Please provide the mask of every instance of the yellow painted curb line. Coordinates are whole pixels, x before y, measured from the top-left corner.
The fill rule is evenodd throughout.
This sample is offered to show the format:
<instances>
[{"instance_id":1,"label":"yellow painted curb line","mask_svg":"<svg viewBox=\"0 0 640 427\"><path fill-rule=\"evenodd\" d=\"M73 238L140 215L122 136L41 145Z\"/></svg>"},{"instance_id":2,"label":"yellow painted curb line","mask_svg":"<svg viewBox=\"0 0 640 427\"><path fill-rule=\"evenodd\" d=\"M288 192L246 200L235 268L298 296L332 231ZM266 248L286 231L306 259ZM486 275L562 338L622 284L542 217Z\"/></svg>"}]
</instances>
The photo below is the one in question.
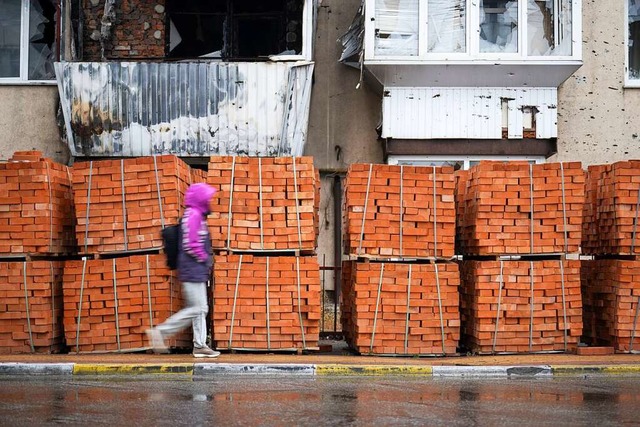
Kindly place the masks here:
<instances>
[{"instance_id":1,"label":"yellow painted curb line","mask_svg":"<svg viewBox=\"0 0 640 427\"><path fill-rule=\"evenodd\" d=\"M337 376L366 375L370 376L393 375L426 375L431 376L433 372L432 366L412 366L390 365L316 365L316 375L328 376L332 375Z\"/></svg>"},{"instance_id":2,"label":"yellow painted curb line","mask_svg":"<svg viewBox=\"0 0 640 427\"><path fill-rule=\"evenodd\" d=\"M605 365L607 366L591 365L584 366L582 365L567 365L565 366L552 366L551 369L554 376L557 375L561 376L564 375L589 374L640 374L640 365Z\"/></svg>"},{"instance_id":3,"label":"yellow painted curb line","mask_svg":"<svg viewBox=\"0 0 640 427\"><path fill-rule=\"evenodd\" d=\"M138 364L134 365L120 364L76 364L73 369L73 375L108 375L131 374L173 374L192 375L194 367L192 363L185 363L181 364Z\"/></svg>"}]
</instances>

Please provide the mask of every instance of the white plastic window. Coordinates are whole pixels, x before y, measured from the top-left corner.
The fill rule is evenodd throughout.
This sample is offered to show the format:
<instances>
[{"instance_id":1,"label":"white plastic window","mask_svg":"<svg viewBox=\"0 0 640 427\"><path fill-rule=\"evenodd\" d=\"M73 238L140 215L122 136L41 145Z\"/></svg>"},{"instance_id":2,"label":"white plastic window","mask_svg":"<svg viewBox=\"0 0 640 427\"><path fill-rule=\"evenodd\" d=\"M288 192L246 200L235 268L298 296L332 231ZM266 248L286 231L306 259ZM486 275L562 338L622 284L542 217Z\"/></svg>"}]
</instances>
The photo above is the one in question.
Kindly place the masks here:
<instances>
[{"instance_id":1,"label":"white plastic window","mask_svg":"<svg viewBox=\"0 0 640 427\"><path fill-rule=\"evenodd\" d=\"M631 81L634 85L640 84L640 0L628 0L628 11L627 15L628 23L628 39L627 37L628 55L627 65L628 71L627 80Z\"/></svg>"},{"instance_id":2,"label":"white plastic window","mask_svg":"<svg viewBox=\"0 0 640 427\"><path fill-rule=\"evenodd\" d=\"M428 51L436 53L464 53L466 50L466 0L428 0Z\"/></svg>"},{"instance_id":3,"label":"white plastic window","mask_svg":"<svg viewBox=\"0 0 640 427\"><path fill-rule=\"evenodd\" d=\"M0 0L0 82L47 81L55 79L53 64L56 50L55 44L56 12L55 2L48 0Z\"/></svg>"},{"instance_id":4,"label":"white plastic window","mask_svg":"<svg viewBox=\"0 0 640 427\"><path fill-rule=\"evenodd\" d=\"M375 54L382 56L417 56L419 52L419 0L376 0L375 17Z\"/></svg>"}]
</instances>

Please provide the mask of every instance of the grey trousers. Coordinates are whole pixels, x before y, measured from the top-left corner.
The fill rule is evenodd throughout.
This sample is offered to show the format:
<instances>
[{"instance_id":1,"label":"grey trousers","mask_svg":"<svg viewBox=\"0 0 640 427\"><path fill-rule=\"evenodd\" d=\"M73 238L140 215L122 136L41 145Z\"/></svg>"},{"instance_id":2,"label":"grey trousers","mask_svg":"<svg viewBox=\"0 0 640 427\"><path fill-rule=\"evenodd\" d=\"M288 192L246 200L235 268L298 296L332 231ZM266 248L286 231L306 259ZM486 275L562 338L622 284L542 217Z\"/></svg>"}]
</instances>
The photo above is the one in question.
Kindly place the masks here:
<instances>
[{"instance_id":1,"label":"grey trousers","mask_svg":"<svg viewBox=\"0 0 640 427\"><path fill-rule=\"evenodd\" d=\"M206 283L184 282L182 286L183 297L185 301L185 305L183 309L174 314L156 328L161 332L164 337L173 335L192 325L193 333L193 342L194 348L199 348L206 347L207 332L206 323L206 315L208 312L207 291L207 287Z\"/></svg>"}]
</instances>

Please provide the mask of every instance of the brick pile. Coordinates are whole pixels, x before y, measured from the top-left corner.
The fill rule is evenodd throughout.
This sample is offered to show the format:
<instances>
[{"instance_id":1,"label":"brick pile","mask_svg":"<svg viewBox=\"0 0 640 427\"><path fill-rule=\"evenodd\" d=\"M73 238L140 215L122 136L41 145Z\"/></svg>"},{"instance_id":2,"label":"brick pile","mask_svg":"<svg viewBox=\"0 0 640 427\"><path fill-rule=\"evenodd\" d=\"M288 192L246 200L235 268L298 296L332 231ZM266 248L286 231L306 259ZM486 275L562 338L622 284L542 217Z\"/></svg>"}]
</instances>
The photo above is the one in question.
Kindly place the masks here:
<instances>
[{"instance_id":1,"label":"brick pile","mask_svg":"<svg viewBox=\"0 0 640 427\"><path fill-rule=\"evenodd\" d=\"M582 302L580 288L580 260L545 260L541 261L462 261L460 267L462 284L460 298L460 306L462 317L462 347L481 354L496 353L532 353L536 352L571 351L576 348L582 334Z\"/></svg>"},{"instance_id":2,"label":"brick pile","mask_svg":"<svg viewBox=\"0 0 640 427\"><path fill-rule=\"evenodd\" d=\"M361 354L400 355L450 355L455 354L460 336L460 323L458 289L460 283L458 265L451 263L429 264L361 262L346 261L344 269L342 319L345 336L351 347Z\"/></svg>"},{"instance_id":3,"label":"brick pile","mask_svg":"<svg viewBox=\"0 0 640 427\"><path fill-rule=\"evenodd\" d=\"M596 260L583 261L582 285L584 304L584 338L586 343L595 346L612 346L616 352L640 351L640 321L639 317L640 291L640 262L633 260L602 259Z\"/></svg>"},{"instance_id":4,"label":"brick pile","mask_svg":"<svg viewBox=\"0 0 640 427\"><path fill-rule=\"evenodd\" d=\"M426 167L355 164L349 167L345 184L343 238L345 254L358 257L399 258L432 258L449 259L454 256L455 234L455 219L454 182L453 167Z\"/></svg>"},{"instance_id":5,"label":"brick pile","mask_svg":"<svg viewBox=\"0 0 640 427\"><path fill-rule=\"evenodd\" d=\"M640 160L618 162L610 165L597 165L588 167L588 180L586 185L588 197L585 209L585 219L583 245L584 253L591 255L640 255Z\"/></svg>"},{"instance_id":6,"label":"brick pile","mask_svg":"<svg viewBox=\"0 0 640 427\"><path fill-rule=\"evenodd\" d=\"M596 165L588 167L587 190L587 206L585 206L585 219L583 243L583 249L586 254L594 256L593 260L583 261L582 290L585 305L584 310L584 321L585 325L584 340L591 345L612 347L618 352L628 352L640 350L640 321L639 317L640 293L640 160L630 160L607 165Z\"/></svg>"},{"instance_id":7,"label":"brick pile","mask_svg":"<svg viewBox=\"0 0 640 427\"><path fill-rule=\"evenodd\" d=\"M458 191L464 191L464 195L457 195L462 205L457 209L462 215L459 220L461 254L466 256L503 255L557 254L579 253L582 231L582 218L585 196L585 174L579 162L532 165L526 162L504 162L484 161L470 169L466 185L460 184Z\"/></svg>"},{"instance_id":8,"label":"brick pile","mask_svg":"<svg viewBox=\"0 0 640 427\"><path fill-rule=\"evenodd\" d=\"M0 262L0 354L38 353L57 353L63 350L64 344L63 322L62 275L64 263L60 261L26 261L22 262Z\"/></svg>"},{"instance_id":9,"label":"brick pile","mask_svg":"<svg viewBox=\"0 0 640 427\"><path fill-rule=\"evenodd\" d=\"M315 256L268 256L243 254L216 256L214 264L213 327L214 340L218 349L271 350L303 350L317 347L319 338L320 300L320 279L318 262Z\"/></svg>"},{"instance_id":10,"label":"brick pile","mask_svg":"<svg viewBox=\"0 0 640 427\"><path fill-rule=\"evenodd\" d=\"M160 231L163 225L176 223L182 212L184 195L191 182L203 182L204 174L193 170L183 160L171 155L153 157L144 157L121 160L106 160L76 163L73 167L73 186L77 221L76 234L81 253L86 254L102 254L157 249L162 249L162 241Z\"/></svg>"},{"instance_id":11,"label":"brick pile","mask_svg":"<svg viewBox=\"0 0 640 427\"><path fill-rule=\"evenodd\" d=\"M67 261L64 273L64 326L66 341L70 351L77 353L136 351L148 347L145 330L160 323L182 307L182 300L180 287L172 272L166 268L164 254L152 254L109 259L94 259ZM191 332L188 330L165 341L169 347L191 348Z\"/></svg>"},{"instance_id":12,"label":"brick pile","mask_svg":"<svg viewBox=\"0 0 640 427\"><path fill-rule=\"evenodd\" d=\"M44 158L41 152L35 151L15 152L13 156L8 162L0 163L0 256L35 255L66 255L75 253L73 198L71 187L71 177L68 167L54 162L50 159Z\"/></svg>"},{"instance_id":13,"label":"brick pile","mask_svg":"<svg viewBox=\"0 0 640 427\"><path fill-rule=\"evenodd\" d=\"M214 156L210 158L207 182L221 191L213 202L209 224L213 237L214 249L240 251L298 251L314 254L317 246L319 202L319 175L313 164L312 157L263 158Z\"/></svg>"}]
</instances>

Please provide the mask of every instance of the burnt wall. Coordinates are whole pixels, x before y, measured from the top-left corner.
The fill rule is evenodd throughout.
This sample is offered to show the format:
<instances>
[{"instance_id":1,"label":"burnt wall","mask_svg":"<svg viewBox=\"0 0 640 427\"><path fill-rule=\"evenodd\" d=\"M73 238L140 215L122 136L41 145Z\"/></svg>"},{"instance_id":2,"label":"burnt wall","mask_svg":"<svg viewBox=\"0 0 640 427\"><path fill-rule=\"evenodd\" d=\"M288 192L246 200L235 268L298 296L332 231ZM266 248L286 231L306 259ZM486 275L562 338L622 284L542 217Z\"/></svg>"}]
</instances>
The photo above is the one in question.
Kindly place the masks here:
<instances>
[{"instance_id":1,"label":"burnt wall","mask_svg":"<svg viewBox=\"0 0 640 427\"><path fill-rule=\"evenodd\" d=\"M165 0L119 0L114 3L115 22L111 26L110 36L104 41L104 59L150 59L163 58L165 54L166 13ZM98 61L102 59L101 51L102 47L101 38L102 19L105 11L105 0L83 0L83 61Z\"/></svg>"}]
</instances>

